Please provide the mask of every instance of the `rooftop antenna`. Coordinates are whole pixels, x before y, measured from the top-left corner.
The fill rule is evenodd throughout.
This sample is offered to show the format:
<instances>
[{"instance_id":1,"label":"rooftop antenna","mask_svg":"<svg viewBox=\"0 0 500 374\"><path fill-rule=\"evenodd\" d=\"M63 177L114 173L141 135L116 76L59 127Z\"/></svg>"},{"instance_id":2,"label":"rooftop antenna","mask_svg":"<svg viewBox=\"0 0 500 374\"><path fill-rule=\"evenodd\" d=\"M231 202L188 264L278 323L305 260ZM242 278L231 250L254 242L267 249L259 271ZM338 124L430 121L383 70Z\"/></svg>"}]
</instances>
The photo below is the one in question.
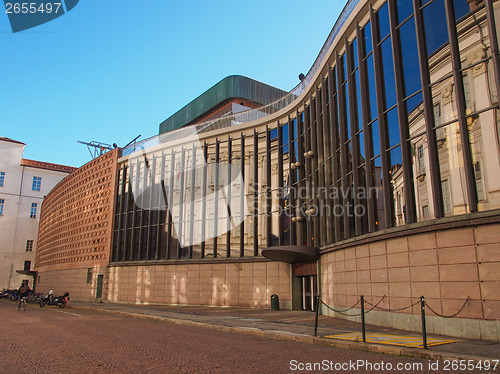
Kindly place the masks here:
<instances>
[{"instance_id":1,"label":"rooftop antenna","mask_svg":"<svg viewBox=\"0 0 500 374\"><path fill-rule=\"evenodd\" d=\"M107 144L96 141L86 142L81 141L77 141L77 143L87 145L87 147L92 158L93 159L94 159L113 149L114 148L112 147L117 148L116 142L112 145Z\"/></svg>"}]
</instances>

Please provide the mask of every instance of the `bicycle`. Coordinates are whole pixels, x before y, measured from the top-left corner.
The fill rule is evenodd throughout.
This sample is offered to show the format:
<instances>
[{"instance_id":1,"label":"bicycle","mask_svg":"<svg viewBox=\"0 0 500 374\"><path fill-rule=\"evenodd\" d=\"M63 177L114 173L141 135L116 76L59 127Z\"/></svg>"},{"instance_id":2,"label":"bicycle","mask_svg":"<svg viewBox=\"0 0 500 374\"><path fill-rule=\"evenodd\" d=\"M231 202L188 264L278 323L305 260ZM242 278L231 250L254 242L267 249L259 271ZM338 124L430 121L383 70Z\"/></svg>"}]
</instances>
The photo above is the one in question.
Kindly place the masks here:
<instances>
[{"instance_id":1,"label":"bicycle","mask_svg":"<svg viewBox=\"0 0 500 374\"><path fill-rule=\"evenodd\" d=\"M17 311L21 310L21 308L24 312L26 310L26 306L27 302L26 301L26 297L21 297L18 303L17 307Z\"/></svg>"}]
</instances>

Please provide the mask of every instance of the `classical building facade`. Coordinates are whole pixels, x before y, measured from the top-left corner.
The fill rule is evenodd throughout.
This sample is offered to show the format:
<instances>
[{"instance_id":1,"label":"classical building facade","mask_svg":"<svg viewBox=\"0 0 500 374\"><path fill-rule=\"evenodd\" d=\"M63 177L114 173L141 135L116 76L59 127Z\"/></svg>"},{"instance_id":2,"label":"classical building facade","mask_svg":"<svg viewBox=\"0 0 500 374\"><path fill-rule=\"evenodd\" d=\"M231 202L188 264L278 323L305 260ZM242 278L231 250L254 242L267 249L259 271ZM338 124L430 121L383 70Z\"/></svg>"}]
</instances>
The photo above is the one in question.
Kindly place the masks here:
<instances>
[{"instance_id":1,"label":"classical building facade","mask_svg":"<svg viewBox=\"0 0 500 374\"><path fill-rule=\"evenodd\" d=\"M281 308L314 310L314 295L319 295L324 303L340 311L357 303L361 295L377 308L366 315L369 323L418 330L420 317L417 303L422 295L437 315L428 317L429 332L491 340L500 338L500 178L499 105L500 67L497 38L500 3L491 1L441 0L385 1L349 0L308 74L295 89L270 103L239 113L234 113L170 131L160 128L160 135L106 155L94 162L109 162L106 204L100 204L90 188L87 192L95 207L78 198L81 210L67 210L67 218L78 219L83 211L93 220L99 209L107 207L107 228L96 234L106 258L93 258L91 248L62 244L80 225L63 229L56 222L42 217L48 240L44 243L40 234L37 268L44 288L70 285L79 295L116 302L227 305L269 307L271 294L279 295ZM55 211L67 205L73 188L57 189L48 197ZM88 176L73 174L66 183L92 183L92 171ZM450 316L461 310L454 318L444 319L438 315ZM99 272L100 284L92 278ZM321 312L332 313L325 305Z\"/></svg>"},{"instance_id":2,"label":"classical building facade","mask_svg":"<svg viewBox=\"0 0 500 374\"><path fill-rule=\"evenodd\" d=\"M34 263L37 244L38 227L40 218L40 212L44 196L61 180L77 168L21 158L26 144L4 137L0 137L0 235L1 239L0 248L0 288L18 288L22 281L28 282L33 287Z\"/></svg>"}]
</instances>

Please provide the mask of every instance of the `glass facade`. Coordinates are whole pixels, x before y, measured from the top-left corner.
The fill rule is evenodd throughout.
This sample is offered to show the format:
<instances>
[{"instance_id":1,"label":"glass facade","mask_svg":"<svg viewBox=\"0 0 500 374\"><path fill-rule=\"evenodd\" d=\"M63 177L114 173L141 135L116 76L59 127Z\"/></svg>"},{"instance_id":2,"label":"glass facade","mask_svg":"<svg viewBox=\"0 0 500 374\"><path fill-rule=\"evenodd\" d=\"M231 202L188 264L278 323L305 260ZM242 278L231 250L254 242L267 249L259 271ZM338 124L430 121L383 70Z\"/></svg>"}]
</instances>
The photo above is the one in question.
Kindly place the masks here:
<instances>
[{"instance_id":1,"label":"glass facade","mask_svg":"<svg viewBox=\"0 0 500 374\"><path fill-rule=\"evenodd\" d=\"M304 245L322 248L368 233L441 217L500 208L500 198L491 193L499 189L498 150L498 59L493 58L492 50L498 50L496 38L490 40L488 22L493 16L484 5L469 4L466 0L390 0L375 9L366 3L366 23L356 25L354 32L340 38L317 80L298 104L291 105L286 116L237 133L229 128L226 135L205 139L201 145L182 140L132 155L121 161L118 177L112 261L180 260L260 256L262 247Z\"/></svg>"}]
</instances>

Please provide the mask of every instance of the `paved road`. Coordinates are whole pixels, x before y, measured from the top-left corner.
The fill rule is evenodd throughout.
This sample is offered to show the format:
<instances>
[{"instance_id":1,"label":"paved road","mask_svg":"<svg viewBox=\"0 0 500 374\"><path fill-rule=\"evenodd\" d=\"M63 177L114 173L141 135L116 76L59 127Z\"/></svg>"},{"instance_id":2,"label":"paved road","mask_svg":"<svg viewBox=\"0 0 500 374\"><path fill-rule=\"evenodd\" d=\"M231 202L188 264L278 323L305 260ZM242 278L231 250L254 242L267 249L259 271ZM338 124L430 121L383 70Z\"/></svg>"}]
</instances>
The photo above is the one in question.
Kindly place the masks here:
<instances>
[{"instance_id":1,"label":"paved road","mask_svg":"<svg viewBox=\"0 0 500 374\"><path fill-rule=\"evenodd\" d=\"M449 373L454 371L443 370L443 363L438 364L441 370L429 370L429 361L420 360L285 341L278 341L242 334L220 332L207 329L175 325L165 322L69 308L63 310L50 306L41 309L35 305L28 305L26 312L17 312L14 303L0 299L0 373L274 373L315 373L319 372L342 373L388 372ZM314 370L309 364L322 364L324 370ZM398 365L408 365L405 370L396 370ZM392 365L393 371L384 370L388 365ZM373 371L360 364L373 366Z\"/></svg>"}]
</instances>

